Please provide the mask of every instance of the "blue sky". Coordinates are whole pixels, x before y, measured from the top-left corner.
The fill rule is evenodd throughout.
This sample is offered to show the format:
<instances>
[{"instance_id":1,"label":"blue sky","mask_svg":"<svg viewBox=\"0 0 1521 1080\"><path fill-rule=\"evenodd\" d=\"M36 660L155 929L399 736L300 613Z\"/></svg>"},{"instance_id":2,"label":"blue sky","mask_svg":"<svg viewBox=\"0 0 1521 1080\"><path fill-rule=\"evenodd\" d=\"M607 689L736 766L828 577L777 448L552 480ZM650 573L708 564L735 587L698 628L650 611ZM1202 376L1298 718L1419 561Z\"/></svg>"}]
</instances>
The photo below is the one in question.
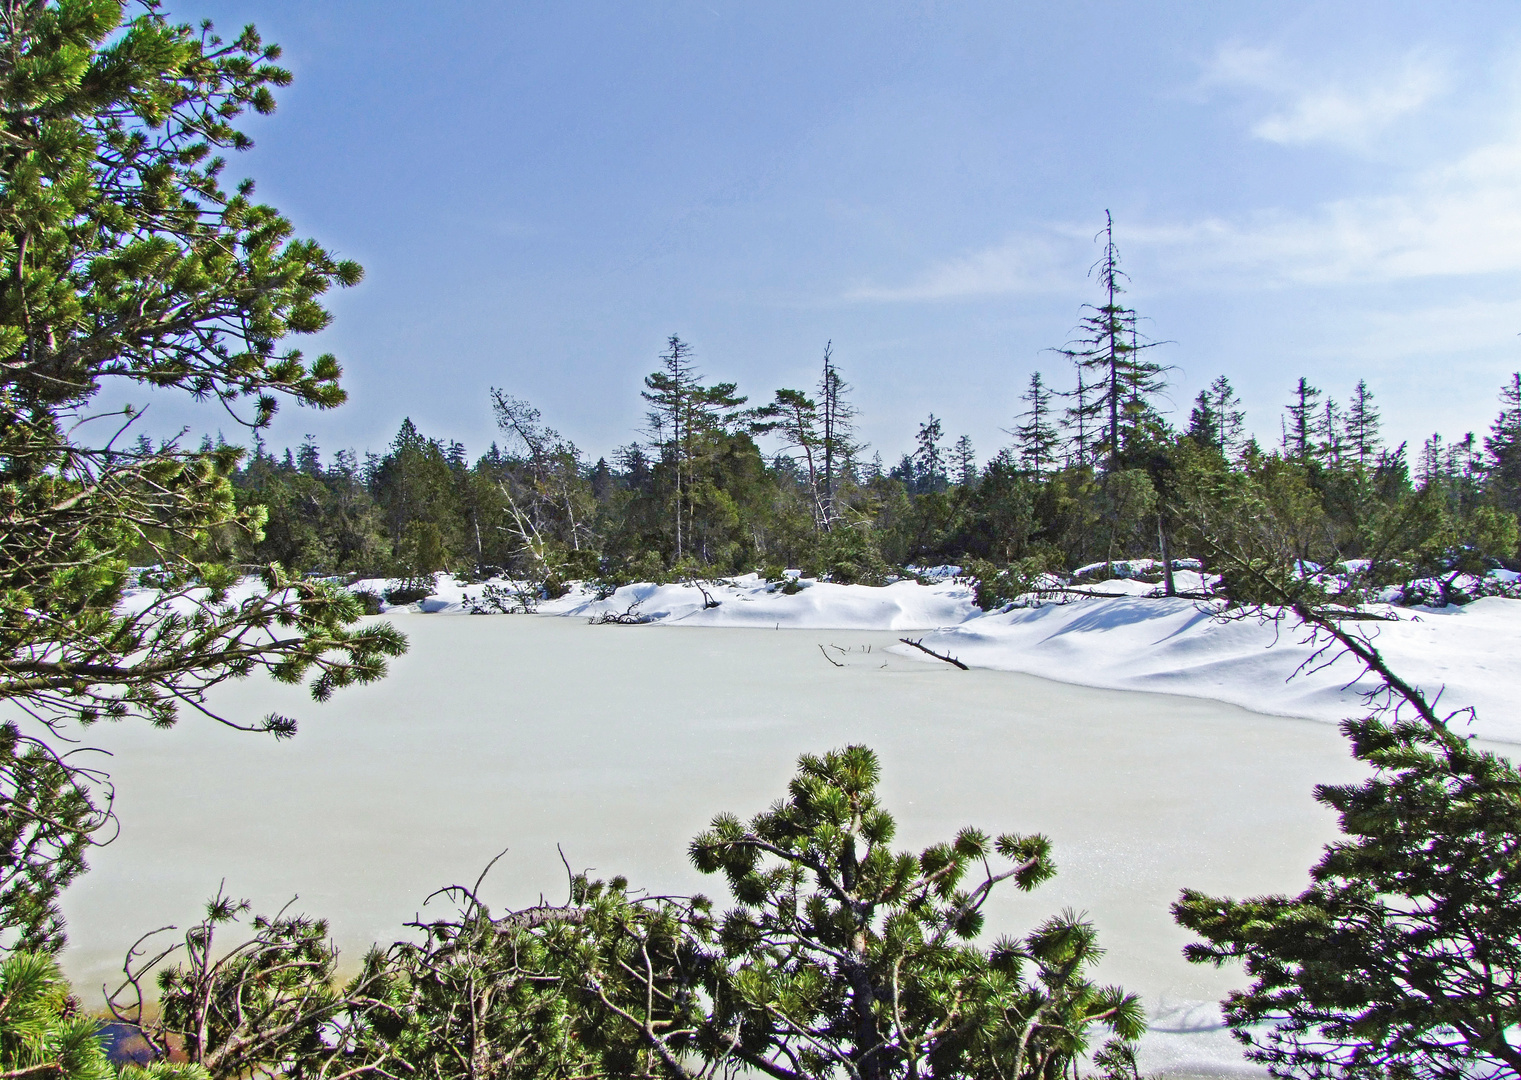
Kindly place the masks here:
<instances>
[{"instance_id":1,"label":"blue sky","mask_svg":"<svg viewBox=\"0 0 1521 1080\"><path fill-rule=\"evenodd\" d=\"M313 433L324 450L382 448L407 414L429 435L459 438L476 454L493 438L488 387L524 396L594 457L637 437L640 381L672 332L693 343L704 372L763 400L777 387L812 385L826 339L855 390L864 436L891 462L931 411L986 458L1005 442L1031 371L1064 388L1071 376L1054 354L1094 295L1094 235L1111 209L1134 304L1171 365L1175 422L1214 375L1228 374L1246 400L1249 427L1272 440L1295 378L1303 373L1341 402L1366 377L1397 440L1482 429L1494 417L1498 387L1521 360L1521 9L1506 3L784 3L560 3L202 0L171 12L231 32L250 20L282 47L296 78L274 117L250 125L258 147L230 164L309 235L367 267L365 283L335 298L336 325L313 344L343 361L351 403L329 414L286 408L269 438L279 446ZM215 429L216 414L155 402L154 422Z\"/></svg>"}]
</instances>

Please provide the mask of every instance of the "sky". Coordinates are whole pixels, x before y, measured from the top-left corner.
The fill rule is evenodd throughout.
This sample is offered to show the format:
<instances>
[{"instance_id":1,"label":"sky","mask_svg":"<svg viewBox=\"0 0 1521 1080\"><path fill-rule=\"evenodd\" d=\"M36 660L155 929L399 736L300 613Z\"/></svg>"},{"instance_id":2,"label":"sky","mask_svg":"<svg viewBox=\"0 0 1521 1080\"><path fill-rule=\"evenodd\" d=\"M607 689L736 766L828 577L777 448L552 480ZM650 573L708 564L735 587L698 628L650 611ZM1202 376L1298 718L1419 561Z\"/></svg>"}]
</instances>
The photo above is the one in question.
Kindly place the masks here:
<instances>
[{"instance_id":1,"label":"sky","mask_svg":"<svg viewBox=\"0 0 1521 1080\"><path fill-rule=\"evenodd\" d=\"M482 452L495 435L487 394L493 386L528 400L593 458L639 437L644 410L639 392L671 333L689 341L707 378L734 382L758 404L780 387L812 387L826 342L854 392L863 437L891 464L931 412L986 459L1007 442L1032 371L1058 389L1072 385L1070 365L1055 353L1097 296L1094 237L1110 211L1134 306L1170 371L1169 418L1184 426L1194 394L1222 373L1239 388L1250 429L1271 444L1299 375L1341 402L1366 378L1393 442L1485 430L1521 354L1521 9L1510 3L1195 3L1079 0L1045 3L596 3L184 0L170 14L232 32L253 21L296 75L273 116L248 121L257 146L229 163L306 235L366 267L365 282L332 298L334 325L301 348L338 354L351 400L327 414L285 406L267 439L278 447L312 434L324 451L382 449L408 415L425 433ZM149 408L153 423L244 437L212 412L162 399Z\"/></svg>"}]
</instances>

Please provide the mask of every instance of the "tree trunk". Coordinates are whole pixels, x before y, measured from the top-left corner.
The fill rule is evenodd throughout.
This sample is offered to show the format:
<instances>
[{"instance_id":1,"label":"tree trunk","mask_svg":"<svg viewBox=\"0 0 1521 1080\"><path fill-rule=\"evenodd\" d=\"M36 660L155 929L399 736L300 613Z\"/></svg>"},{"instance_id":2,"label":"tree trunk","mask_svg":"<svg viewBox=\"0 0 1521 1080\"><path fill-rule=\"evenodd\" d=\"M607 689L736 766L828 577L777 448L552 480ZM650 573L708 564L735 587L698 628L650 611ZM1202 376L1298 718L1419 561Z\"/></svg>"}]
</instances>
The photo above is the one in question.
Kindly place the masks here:
<instances>
[{"instance_id":1,"label":"tree trunk","mask_svg":"<svg viewBox=\"0 0 1521 1080\"><path fill-rule=\"evenodd\" d=\"M1158 521L1158 528L1159 546L1164 569L1164 592L1167 597L1174 597L1176 593L1172 562L1170 555L1169 543L1164 516L1159 514Z\"/></svg>"}]
</instances>

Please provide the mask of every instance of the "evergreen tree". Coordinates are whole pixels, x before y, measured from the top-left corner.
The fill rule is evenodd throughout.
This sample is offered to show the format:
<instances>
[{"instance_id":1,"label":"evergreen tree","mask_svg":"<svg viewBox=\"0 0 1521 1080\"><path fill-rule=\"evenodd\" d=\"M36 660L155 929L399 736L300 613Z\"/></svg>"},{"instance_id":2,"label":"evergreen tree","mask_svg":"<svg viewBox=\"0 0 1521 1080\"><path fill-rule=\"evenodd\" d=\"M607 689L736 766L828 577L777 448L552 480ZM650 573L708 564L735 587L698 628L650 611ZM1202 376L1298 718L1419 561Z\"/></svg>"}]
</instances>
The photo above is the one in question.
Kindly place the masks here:
<instances>
[{"instance_id":1,"label":"evergreen tree","mask_svg":"<svg viewBox=\"0 0 1521 1080\"><path fill-rule=\"evenodd\" d=\"M320 451L312 435L306 435L296 457L296 466L301 472L314 477L320 477L322 471Z\"/></svg>"},{"instance_id":2,"label":"evergreen tree","mask_svg":"<svg viewBox=\"0 0 1521 1080\"><path fill-rule=\"evenodd\" d=\"M1054 466L1060 437L1051 418L1052 393L1043 383L1042 374L1037 371L1032 373L1028 389L1020 398L1030 406L1017 417L1024 422L1017 425L1014 432L1021 467L1038 478Z\"/></svg>"},{"instance_id":3,"label":"evergreen tree","mask_svg":"<svg viewBox=\"0 0 1521 1080\"><path fill-rule=\"evenodd\" d=\"M1373 402L1374 395L1368 388L1365 380L1360 379L1355 387L1351 404L1345 418L1344 439L1360 467L1366 470L1376 461L1380 446L1380 416Z\"/></svg>"},{"instance_id":4,"label":"evergreen tree","mask_svg":"<svg viewBox=\"0 0 1521 1080\"><path fill-rule=\"evenodd\" d=\"M926 422L920 426L916 439L916 448L912 458L913 477L917 490L924 492L935 492L943 489L948 481L945 459L940 443L943 436L943 427L940 420L931 414Z\"/></svg>"},{"instance_id":5,"label":"evergreen tree","mask_svg":"<svg viewBox=\"0 0 1521 1080\"><path fill-rule=\"evenodd\" d=\"M1185 955L1196 964L1244 960L1252 987L1231 993L1222 1005L1227 1021L1252 1058L1279 1076L1371 1078L1408 1077L1521 1077L1521 877L1515 866L1521 842L1521 774L1508 759L1478 749L1452 726L1468 719L1469 710L1442 716L1424 692L1392 672L1370 637L1349 627L1342 608L1287 559L1264 557L1277 543L1259 521L1255 542L1246 543L1206 525L1203 538L1213 562L1230 579L1251 584L1260 600L1310 633L1320 663L1344 653L1376 680L1368 712L1341 725L1354 755L1372 774L1358 783L1316 786L1315 799L1338 814L1342 835L1311 870L1311 885L1297 896L1271 895L1235 900L1186 889L1172 909L1176 920L1204 940L1186 946ZM1248 504L1221 506L1221 523L1256 516Z\"/></svg>"},{"instance_id":6,"label":"evergreen tree","mask_svg":"<svg viewBox=\"0 0 1521 1080\"><path fill-rule=\"evenodd\" d=\"M828 528L832 495L828 474L833 466L826 443L823 419L818 404L800 391L789 389L776 390L772 404L754 410L752 428L758 434L779 434L783 440L782 451L797 451L800 456L800 480L806 488L816 528Z\"/></svg>"},{"instance_id":7,"label":"evergreen tree","mask_svg":"<svg viewBox=\"0 0 1521 1080\"><path fill-rule=\"evenodd\" d=\"M1136 311L1119 303L1127 275L1119 268L1120 259L1113 235L1112 218L1106 210L1106 228L1098 234L1104 240L1103 253L1094 267L1105 295L1104 304L1085 307L1090 312L1079 325L1078 337L1058 350L1078 367L1080 383L1074 419L1079 427L1079 443L1085 441L1086 425L1096 422L1103 425L1103 441L1097 449L1105 456L1108 471L1117 469L1120 455L1158 426L1158 416L1152 401L1165 387L1164 367L1145 358L1146 351L1161 343L1142 340L1138 332ZM1084 371L1096 377L1094 382L1085 385L1081 382Z\"/></svg>"},{"instance_id":8,"label":"evergreen tree","mask_svg":"<svg viewBox=\"0 0 1521 1080\"><path fill-rule=\"evenodd\" d=\"M1187 436L1200 445L1219 449L1222 443L1220 420L1208 391L1200 390L1191 409Z\"/></svg>"},{"instance_id":9,"label":"evergreen tree","mask_svg":"<svg viewBox=\"0 0 1521 1080\"><path fill-rule=\"evenodd\" d=\"M1340 466L1342 454L1342 419L1340 411L1334 399L1327 396L1323 406L1319 430L1321 439L1319 449L1321 459L1334 469Z\"/></svg>"},{"instance_id":10,"label":"evergreen tree","mask_svg":"<svg viewBox=\"0 0 1521 1080\"><path fill-rule=\"evenodd\" d=\"M1094 411L1091 405L1091 388L1085 381L1084 368L1079 364L1076 368L1076 387L1062 395L1073 403L1064 409L1063 422L1070 435L1067 446L1067 465L1081 468L1096 464L1096 454L1094 450Z\"/></svg>"},{"instance_id":11,"label":"evergreen tree","mask_svg":"<svg viewBox=\"0 0 1521 1080\"><path fill-rule=\"evenodd\" d=\"M1322 391L1309 384L1307 379L1300 377L1296 385L1295 401L1286 407L1288 415L1284 428L1283 443L1285 455L1301 462L1309 462L1318 458L1318 442L1317 435L1320 429L1319 400Z\"/></svg>"},{"instance_id":12,"label":"evergreen tree","mask_svg":"<svg viewBox=\"0 0 1521 1080\"><path fill-rule=\"evenodd\" d=\"M848 399L852 386L843 380L832 360L832 341L826 344L819 390L822 436L822 504L825 529L832 528L838 517L837 494L842 476L853 470L856 457L867 447L855 441L855 419L858 411Z\"/></svg>"},{"instance_id":13,"label":"evergreen tree","mask_svg":"<svg viewBox=\"0 0 1521 1080\"><path fill-rule=\"evenodd\" d=\"M1513 374L1510 381L1501 391L1502 409L1484 440L1490 495L1497 505L1514 513L1521 513L1521 372Z\"/></svg>"},{"instance_id":14,"label":"evergreen tree","mask_svg":"<svg viewBox=\"0 0 1521 1080\"><path fill-rule=\"evenodd\" d=\"M51 955L19 951L0 960L0 1076L45 1080L117 1080L117 1074L100 1043L97 1021L84 1013ZM172 1068L161 1080L208 1080L204 1072Z\"/></svg>"},{"instance_id":15,"label":"evergreen tree","mask_svg":"<svg viewBox=\"0 0 1521 1080\"><path fill-rule=\"evenodd\" d=\"M1223 456L1230 456L1240 447L1243 435L1245 414L1235 390L1226 376L1220 375L1213 380L1208 389L1210 405L1214 415L1219 440L1217 446Z\"/></svg>"},{"instance_id":16,"label":"evergreen tree","mask_svg":"<svg viewBox=\"0 0 1521 1080\"><path fill-rule=\"evenodd\" d=\"M1442 483L1444 468L1443 441L1440 433L1434 433L1424 442L1417 470L1417 479L1422 488Z\"/></svg>"},{"instance_id":17,"label":"evergreen tree","mask_svg":"<svg viewBox=\"0 0 1521 1080\"><path fill-rule=\"evenodd\" d=\"M961 435L953 446L952 459L957 484L962 488L969 489L975 486L978 473L978 468L974 451L969 435Z\"/></svg>"},{"instance_id":18,"label":"evergreen tree","mask_svg":"<svg viewBox=\"0 0 1521 1080\"><path fill-rule=\"evenodd\" d=\"M712 435L725 433L747 398L736 394L736 385L732 383L701 384L702 375L693 366L691 346L674 334L668 339L666 352L660 355L662 369L647 376L642 396L653 406L649 415L650 430L673 466L675 495L673 503L674 513L675 558L679 563L685 552L684 521L689 525L692 511L690 504L695 468L702 441Z\"/></svg>"},{"instance_id":19,"label":"evergreen tree","mask_svg":"<svg viewBox=\"0 0 1521 1080\"><path fill-rule=\"evenodd\" d=\"M269 423L282 399L327 409L345 400L335 356L305 357L289 339L319 332L331 322L321 299L330 288L357 284L363 271L294 232L275 208L254 201L251 181L223 188L224 152L252 146L235 124L247 108L267 115L290 76L251 26L231 41L167 19L157 4L142 4L129 19L120 0L11 4L0 21L0 224L0 484L5 510L0 536L0 699L18 723L36 723L40 742L78 738L67 727L134 716L169 727L183 706L204 711L211 687L261 670L288 684L308 678L319 701L339 687L378 678L405 640L386 624L352 629L362 610L357 599L322 582L293 579L273 565L251 591L228 591L243 575L223 540L259 537L265 515L239 502L231 481L243 451L223 445L205 452L93 434L102 424L83 421L114 413L122 427L136 420L131 406L100 407L139 390L215 399L255 433ZM23 753L0 772L0 803L16 807L51 783ZM143 604L123 605L129 560L158 564L163 589ZM295 721L274 715L236 727L289 736ZM74 755L46 755L86 788L92 780Z\"/></svg>"}]
</instances>

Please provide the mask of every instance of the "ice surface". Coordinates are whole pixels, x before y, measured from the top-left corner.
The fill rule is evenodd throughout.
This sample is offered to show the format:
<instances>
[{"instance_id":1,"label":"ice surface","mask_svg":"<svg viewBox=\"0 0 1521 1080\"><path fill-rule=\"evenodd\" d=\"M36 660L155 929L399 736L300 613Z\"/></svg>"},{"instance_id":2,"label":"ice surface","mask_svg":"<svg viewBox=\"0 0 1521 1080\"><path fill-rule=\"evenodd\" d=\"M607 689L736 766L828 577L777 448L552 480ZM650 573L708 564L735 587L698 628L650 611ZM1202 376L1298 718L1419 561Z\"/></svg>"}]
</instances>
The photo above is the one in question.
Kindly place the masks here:
<instances>
[{"instance_id":1,"label":"ice surface","mask_svg":"<svg viewBox=\"0 0 1521 1080\"><path fill-rule=\"evenodd\" d=\"M302 732L287 744L238 734L190 716L168 733L133 724L100 726L91 737L112 752L122 839L91 855L93 870L65 895L72 941L65 964L82 992L110 979L138 933L170 922L187 925L220 881L267 912L299 894L298 910L331 918L336 940L352 963L371 942L392 940L435 886L473 881L490 856L510 848L485 888L493 905L523 905L564 895L557 842L573 865L663 891L722 888L694 872L685 858L685 843L719 810L754 815L782 793L798 753L866 741L882 754L885 802L900 818L899 845L915 849L973 823L995 831L1045 832L1052 837L1060 875L1027 897L1010 891L989 910L988 934L1022 931L1067 905L1093 916L1108 951L1099 975L1140 992L1164 1022L1144 1046L1147 1071L1224 1073L1243 1064L1208 1005L1243 980L1239 971L1192 967L1179 954L1189 936L1171 923L1167 908L1183 886L1239 896L1301 889L1321 845L1335 835L1333 817L1311 800L1312 785L1358 776L1335 728L1183 697L1095 690L1006 672L924 664L887 652L900 633L589 625L580 619L515 616L466 618L396 617L413 644L384 683L345 690L318 707L295 689L256 679L222 688L215 703L243 721L275 709L301 718Z\"/></svg>"},{"instance_id":2,"label":"ice surface","mask_svg":"<svg viewBox=\"0 0 1521 1080\"><path fill-rule=\"evenodd\" d=\"M1088 686L1204 697L1274 714L1335 722L1362 708L1362 693L1372 685L1349 657L1301 671L1317 650L1293 622L1221 621L1212 603L1160 596L1161 586L1123 577L1084 583L1074 601L984 613L974 606L970 585L949 578L928 586L905 580L882 588L802 580L803 590L791 596L754 574L720 582L628 585L600 601L583 586L540 606L540 613L592 618L625 611L661 624L688 626L930 631L923 643L973 666L1020 672ZM1497 741L1521 742L1521 615L1521 600L1490 596L1458 608L1401 608L1382 603L1367 610L1382 620L1352 624L1375 644L1396 671L1436 696L1443 710L1476 709L1477 718L1458 717L1459 730ZM465 614L480 587L442 578L436 594L418 606L429 613ZM1177 570L1174 583L1182 593L1201 593L1213 580L1196 571Z\"/></svg>"}]
</instances>

